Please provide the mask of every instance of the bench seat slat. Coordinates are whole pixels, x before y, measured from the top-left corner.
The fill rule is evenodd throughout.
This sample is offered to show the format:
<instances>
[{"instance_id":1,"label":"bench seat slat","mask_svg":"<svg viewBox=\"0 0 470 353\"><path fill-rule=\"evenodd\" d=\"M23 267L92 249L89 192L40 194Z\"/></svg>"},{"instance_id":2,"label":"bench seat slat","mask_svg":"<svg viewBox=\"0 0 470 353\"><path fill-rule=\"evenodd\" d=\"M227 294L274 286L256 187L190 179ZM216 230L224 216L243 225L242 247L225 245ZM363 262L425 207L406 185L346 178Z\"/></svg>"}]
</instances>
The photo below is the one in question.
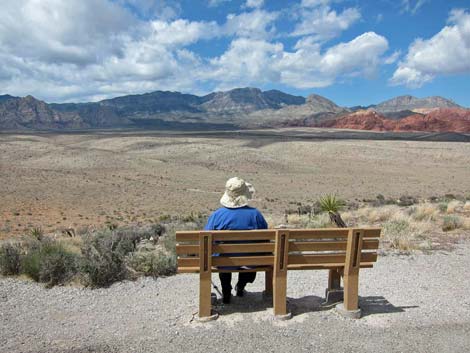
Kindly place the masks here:
<instances>
[{"instance_id":1,"label":"bench seat slat","mask_svg":"<svg viewBox=\"0 0 470 353\"><path fill-rule=\"evenodd\" d=\"M274 252L274 243L254 243L252 244L217 244L212 247L214 253L248 253L269 252Z\"/></svg>"},{"instance_id":2,"label":"bench seat slat","mask_svg":"<svg viewBox=\"0 0 470 353\"><path fill-rule=\"evenodd\" d=\"M339 269L344 268L344 263L329 263L331 264L315 265L306 265L302 264L288 265L288 270L318 270ZM219 269L216 267L212 267L212 272L259 272L266 271L272 269L271 267L267 266L263 266L261 267L257 267L252 269L244 270L229 270ZM178 267L178 273L199 273L199 267ZM360 268L373 268L374 263L361 263Z\"/></svg>"},{"instance_id":3,"label":"bench seat slat","mask_svg":"<svg viewBox=\"0 0 470 353\"><path fill-rule=\"evenodd\" d=\"M348 228L326 228L322 229L289 229L289 239L311 239L334 238L347 238L349 230ZM363 238L379 238L381 230L380 228L365 228Z\"/></svg>"},{"instance_id":4,"label":"bench seat slat","mask_svg":"<svg viewBox=\"0 0 470 353\"><path fill-rule=\"evenodd\" d=\"M330 263L344 263L347 255L327 254L318 255L289 255L288 260L288 264L313 264L311 265ZM377 258L377 253L361 253L361 262L375 262Z\"/></svg>"},{"instance_id":5,"label":"bench seat slat","mask_svg":"<svg viewBox=\"0 0 470 353\"><path fill-rule=\"evenodd\" d=\"M199 232L177 231L179 232L176 232L176 241L179 242L198 242L199 240Z\"/></svg>"},{"instance_id":6,"label":"bench seat slat","mask_svg":"<svg viewBox=\"0 0 470 353\"><path fill-rule=\"evenodd\" d=\"M344 268L344 263L332 263L328 264L316 265L294 264L288 265L288 270L307 270L328 269L340 269ZM369 262L371 263L364 262L366 263L361 263L360 268L372 268L374 264L375 263Z\"/></svg>"},{"instance_id":7,"label":"bench seat slat","mask_svg":"<svg viewBox=\"0 0 470 353\"><path fill-rule=\"evenodd\" d=\"M179 243L176 247L176 254L179 255L199 255L199 245L181 245Z\"/></svg>"},{"instance_id":8,"label":"bench seat slat","mask_svg":"<svg viewBox=\"0 0 470 353\"><path fill-rule=\"evenodd\" d=\"M231 257L214 256L212 259L212 264L215 266L257 266L268 265L272 266L274 262L274 256L249 256ZM199 266L199 257L180 258L181 257L177 259L178 267L194 267Z\"/></svg>"},{"instance_id":9,"label":"bench seat slat","mask_svg":"<svg viewBox=\"0 0 470 353\"><path fill-rule=\"evenodd\" d=\"M274 240L275 230L250 230L246 231L203 231L206 233L211 233L213 236L213 240L219 241L226 240ZM199 231L177 231L176 234L176 242L195 242L199 240Z\"/></svg>"},{"instance_id":10,"label":"bench seat slat","mask_svg":"<svg viewBox=\"0 0 470 353\"><path fill-rule=\"evenodd\" d=\"M212 262L214 266L253 266L270 265L274 265L274 256L256 256L224 257L213 257Z\"/></svg>"},{"instance_id":11,"label":"bench seat slat","mask_svg":"<svg viewBox=\"0 0 470 353\"><path fill-rule=\"evenodd\" d=\"M212 233L214 241L230 241L235 240L239 241L260 240L274 240L275 232L271 230L259 231L254 230L252 231L220 231Z\"/></svg>"},{"instance_id":12,"label":"bench seat slat","mask_svg":"<svg viewBox=\"0 0 470 353\"><path fill-rule=\"evenodd\" d=\"M347 241L340 240L336 241L313 241L289 242L289 252L296 251L326 251L331 250L346 251ZM363 241L362 249L367 250L376 250L379 245L379 241L374 239L370 240L368 239Z\"/></svg>"},{"instance_id":13,"label":"bench seat slat","mask_svg":"<svg viewBox=\"0 0 470 353\"><path fill-rule=\"evenodd\" d=\"M212 272L219 272L223 273L230 272L260 272L273 270L271 266L260 266L255 268L250 269L238 270L234 270L220 269L216 267L212 267L211 273ZM199 271L199 267L180 267L182 268L178 268L178 273L198 273Z\"/></svg>"},{"instance_id":14,"label":"bench seat slat","mask_svg":"<svg viewBox=\"0 0 470 353\"><path fill-rule=\"evenodd\" d=\"M214 253L219 253L223 254L228 253L251 253L274 252L274 243L255 243L251 244L220 244L211 246ZM178 245L176 248L177 255L199 255L199 245Z\"/></svg>"}]
</instances>

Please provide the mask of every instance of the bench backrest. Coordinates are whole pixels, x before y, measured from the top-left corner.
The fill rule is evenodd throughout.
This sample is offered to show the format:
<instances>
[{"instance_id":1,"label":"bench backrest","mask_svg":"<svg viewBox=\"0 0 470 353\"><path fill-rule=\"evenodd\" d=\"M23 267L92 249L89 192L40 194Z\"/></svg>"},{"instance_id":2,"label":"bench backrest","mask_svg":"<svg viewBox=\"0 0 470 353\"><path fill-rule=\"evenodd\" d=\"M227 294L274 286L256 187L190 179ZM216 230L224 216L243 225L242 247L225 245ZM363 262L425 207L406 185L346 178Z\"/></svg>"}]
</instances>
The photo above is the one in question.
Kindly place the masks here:
<instances>
[{"instance_id":1,"label":"bench backrest","mask_svg":"<svg viewBox=\"0 0 470 353\"><path fill-rule=\"evenodd\" d=\"M347 265L357 267L371 267L377 259L377 251L379 244L380 228L365 228L361 229L351 228L327 228L323 229L277 229L244 231L188 231L176 232L176 250L178 257L178 272L195 272L206 271L214 266L274 266L277 255L279 264L289 270L342 268ZM256 241L256 243L239 243L235 244L221 243L225 241ZM215 256L212 254L234 254L238 256ZM264 253L259 255L255 253Z\"/></svg>"}]
</instances>

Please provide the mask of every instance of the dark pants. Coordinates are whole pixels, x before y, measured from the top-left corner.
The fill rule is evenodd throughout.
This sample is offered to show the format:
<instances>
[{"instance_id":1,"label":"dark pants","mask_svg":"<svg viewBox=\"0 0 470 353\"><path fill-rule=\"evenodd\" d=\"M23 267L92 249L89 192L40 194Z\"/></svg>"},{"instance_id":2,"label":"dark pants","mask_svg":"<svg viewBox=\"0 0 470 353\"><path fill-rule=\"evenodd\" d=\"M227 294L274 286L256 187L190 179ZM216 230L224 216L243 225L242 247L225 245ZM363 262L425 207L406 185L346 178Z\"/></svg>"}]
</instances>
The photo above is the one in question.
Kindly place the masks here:
<instances>
[{"instance_id":1,"label":"dark pants","mask_svg":"<svg viewBox=\"0 0 470 353\"><path fill-rule=\"evenodd\" d=\"M256 272L240 272L238 276L238 283L237 285L238 289L243 290L245 287L247 283L253 283L256 277ZM223 293L230 293L230 292L232 288L231 284L232 274L231 272L226 272L222 273L223 272L219 273L219 277L221 282L222 288Z\"/></svg>"}]
</instances>

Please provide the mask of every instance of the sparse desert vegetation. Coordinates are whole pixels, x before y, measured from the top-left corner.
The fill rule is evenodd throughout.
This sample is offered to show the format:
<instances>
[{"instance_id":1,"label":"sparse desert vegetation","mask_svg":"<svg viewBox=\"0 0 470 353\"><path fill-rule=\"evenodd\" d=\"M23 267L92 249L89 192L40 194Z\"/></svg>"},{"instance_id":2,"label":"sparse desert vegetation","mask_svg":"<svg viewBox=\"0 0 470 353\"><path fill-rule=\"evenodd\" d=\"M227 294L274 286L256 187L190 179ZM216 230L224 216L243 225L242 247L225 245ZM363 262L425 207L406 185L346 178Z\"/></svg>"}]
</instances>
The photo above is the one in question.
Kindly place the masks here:
<instances>
[{"instance_id":1,"label":"sparse desert vegetation","mask_svg":"<svg viewBox=\"0 0 470 353\"><path fill-rule=\"evenodd\" d=\"M470 180L467 167L470 163L470 145L465 143L449 142L339 140L302 139L312 133L319 133L314 129L284 129L263 135L237 133L222 137L216 135L130 132L109 132L81 134L60 134L0 135L0 192L2 199L0 206L0 238L24 234L39 225L46 233L59 231L65 234L73 229L77 232L89 229L99 229L105 226L123 226L134 223L151 224L168 218L201 213L207 214L216 208L226 179L235 175L240 175L254 184L258 192L253 204L265 214L280 218L288 208L298 209L296 204L311 205L323 194L336 194L351 202L361 202L365 199L371 199L378 204L391 200L400 206L437 196L449 194L470 196ZM449 207L450 199L442 201L442 207ZM377 194L385 195L383 201L376 198Z\"/></svg>"},{"instance_id":2,"label":"sparse desert vegetation","mask_svg":"<svg viewBox=\"0 0 470 353\"><path fill-rule=\"evenodd\" d=\"M162 217L165 222L142 225L131 225L120 227L113 225L97 230L73 230L74 237L60 233L44 234L40 228L34 228L24 236L3 241L0 250L0 272L4 275L25 275L35 281L44 283L49 286L67 283L73 283L93 287L104 287L125 279L135 279L141 276L161 277L174 274L176 269L176 260L174 231L185 229L202 229L208 215L192 213L178 217ZM342 217L347 227L366 227L377 226L383 228L383 233L380 247L382 254L449 249L458 241L470 236L470 211L466 205L465 201L457 200L446 201L445 197L406 206L398 206L405 197L395 201L382 199L379 194L376 200L369 200L360 204L355 203L349 204L337 197L327 195L310 205L297 204L297 209L289 208L281 218L268 213L266 217L270 227L309 228L324 228L337 226L327 210L333 210ZM444 203L448 205L444 210L440 205Z\"/></svg>"},{"instance_id":3,"label":"sparse desert vegetation","mask_svg":"<svg viewBox=\"0 0 470 353\"><path fill-rule=\"evenodd\" d=\"M2 163L0 168L2 201L0 205L0 236L4 239L0 253L0 266L3 275L25 275L50 286L70 282L99 287L127 278L167 275L174 272L175 263L173 231L181 228L201 229L209 213L217 206L226 177L240 175L253 182L257 190L257 197L252 204L262 211L271 227L283 226L316 228L338 226L333 221L339 216L346 226L379 226L383 228L382 250L386 253L447 248L470 233L470 180L466 166L470 163L470 147L463 143L392 141L310 141L270 138L210 138L204 135L134 134L1 135L0 144ZM432 165L433 173L427 172Z\"/></svg>"},{"instance_id":4,"label":"sparse desert vegetation","mask_svg":"<svg viewBox=\"0 0 470 353\"><path fill-rule=\"evenodd\" d=\"M142 275L155 277L174 274L176 269L176 257L174 251L174 232L167 233L165 228L160 224L153 224L148 226L105 229L90 232L74 238L51 234L38 236L36 232L17 238L12 241L3 241L0 245L0 274L5 275L23 275L35 281L44 283L49 287L60 284L73 283L93 287L106 287L117 281L128 279L134 279Z\"/></svg>"}]
</instances>

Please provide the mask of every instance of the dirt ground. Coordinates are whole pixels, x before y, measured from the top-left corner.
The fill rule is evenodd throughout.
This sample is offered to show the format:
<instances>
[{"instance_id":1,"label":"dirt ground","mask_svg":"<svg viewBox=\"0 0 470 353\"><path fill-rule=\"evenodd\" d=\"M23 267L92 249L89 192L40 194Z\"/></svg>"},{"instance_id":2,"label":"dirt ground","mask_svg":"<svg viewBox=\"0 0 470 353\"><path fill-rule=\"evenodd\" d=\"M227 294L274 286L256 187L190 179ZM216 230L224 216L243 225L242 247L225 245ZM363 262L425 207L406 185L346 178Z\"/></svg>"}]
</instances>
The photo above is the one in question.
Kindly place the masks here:
<instances>
[{"instance_id":1,"label":"dirt ground","mask_svg":"<svg viewBox=\"0 0 470 353\"><path fill-rule=\"evenodd\" d=\"M124 133L26 134L0 134L0 236L19 234L32 227L41 227L48 232L66 228L78 228L92 225L99 226L106 223L150 222L166 215L186 215L196 212L208 213L217 207L226 179L236 175L244 178L253 183L257 190L257 197L253 204L267 215L280 215L297 202L308 203L325 193L336 193L341 197L350 201L375 198L378 193L390 198L407 194L422 198L447 194L470 195L470 143L442 142L307 139L284 137L282 131L273 136L259 137L241 134L221 137L193 134L189 136L152 133L129 134ZM303 129L299 135L308 136L309 129ZM288 129L290 137L297 132Z\"/></svg>"},{"instance_id":2,"label":"dirt ground","mask_svg":"<svg viewBox=\"0 0 470 353\"><path fill-rule=\"evenodd\" d=\"M13 278L0 278L0 353L8 353L157 352L388 352L438 353L449 352L467 352L470 345L470 301L468 292L470 257L470 242L466 241L452 252L435 252L431 255L419 253L411 256L380 256L374 268L361 270L359 292L363 318L356 320L341 318L331 306L322 305L328 276L327 271L289 271L287 288L288 308L294 317L287 321L273 321L271 302L263 298L264 276L260 274L254 283L247 286L248 294L242 298L234 297L232 304L214 306L220 315L217 320L207 323L198 323L191 319L198 309L198 276L194 274L183 274L155 280L147 278L132 282L119 282L108 288L94 290L67 286L57 286L48 290L39 284ZM214 283L218 283L217 275L213 276Z\"/></svg>"}]
</instances>

